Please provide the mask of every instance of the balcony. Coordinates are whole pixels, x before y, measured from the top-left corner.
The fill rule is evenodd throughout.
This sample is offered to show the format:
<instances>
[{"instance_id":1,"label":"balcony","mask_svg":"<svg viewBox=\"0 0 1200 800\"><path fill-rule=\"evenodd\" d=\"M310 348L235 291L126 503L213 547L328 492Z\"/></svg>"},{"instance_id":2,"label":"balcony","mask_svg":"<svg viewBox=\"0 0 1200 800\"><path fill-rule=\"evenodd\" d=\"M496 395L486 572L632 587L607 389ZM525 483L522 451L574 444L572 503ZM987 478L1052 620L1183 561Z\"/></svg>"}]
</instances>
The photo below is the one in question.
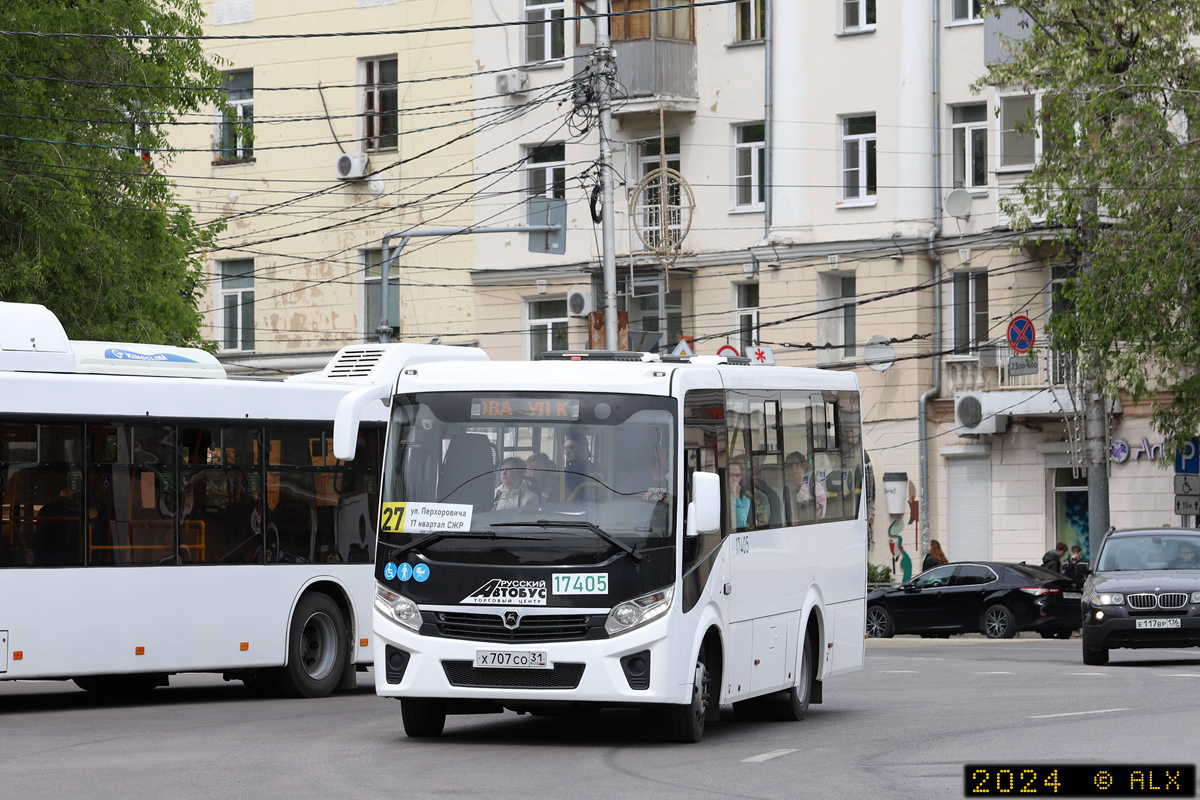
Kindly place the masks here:
<instances>
[{"instance_id":1,"label":"balcony","mask_svg":"<svg viewBox=\"0 0 1200 800\"><path fill-rule=\"evenodd\" d=\"M957 354L946 356L942 363L942 397L948 397L960 392L996 391L1056 388L1065 388L1080 381L1077 359L1074 354L1046 348L1037 348L1033 353L1038 361L1036 369L1030 373L1013 363L1015 355L1004 342L994 342L971 354Z\"/></svg>"}]
</instances>

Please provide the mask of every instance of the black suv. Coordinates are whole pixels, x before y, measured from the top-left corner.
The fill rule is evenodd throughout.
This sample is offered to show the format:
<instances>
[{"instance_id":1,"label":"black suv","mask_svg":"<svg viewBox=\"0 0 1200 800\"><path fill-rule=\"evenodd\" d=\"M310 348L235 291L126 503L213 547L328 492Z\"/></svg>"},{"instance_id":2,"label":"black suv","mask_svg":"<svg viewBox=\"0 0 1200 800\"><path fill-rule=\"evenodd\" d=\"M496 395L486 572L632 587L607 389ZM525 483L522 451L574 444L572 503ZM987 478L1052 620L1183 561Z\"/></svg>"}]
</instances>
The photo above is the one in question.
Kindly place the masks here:
<instances>
[{"instance_id":1,"label":"black suv","mask_svg":"<svg viewBox=\"0 0 1200 800\"><path fill-rule=\"evenodd\" d=\"M1108 662L1110 648L1200 647L1200 531L1194 529L1150 528L1109 532L1085 583L1082 602L1083 622L1083 662L1088 665L1102 665Z\"/></svg>"}]
</instances>

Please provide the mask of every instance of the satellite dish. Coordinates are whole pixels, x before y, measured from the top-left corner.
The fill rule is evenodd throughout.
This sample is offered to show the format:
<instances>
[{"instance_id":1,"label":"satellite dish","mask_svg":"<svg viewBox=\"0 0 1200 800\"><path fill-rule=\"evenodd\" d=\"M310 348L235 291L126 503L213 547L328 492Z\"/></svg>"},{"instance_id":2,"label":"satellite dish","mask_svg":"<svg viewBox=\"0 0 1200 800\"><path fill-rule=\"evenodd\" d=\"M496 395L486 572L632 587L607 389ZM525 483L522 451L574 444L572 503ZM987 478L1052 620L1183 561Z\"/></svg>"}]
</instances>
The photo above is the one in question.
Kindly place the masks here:
<instances>
[{"instance_id":1,"label":"satellite dish","mask_svg":"<svg viewBox=\"0 0 1200 800\"><path fill-rule=\"evenodd\" d=\"M866 342L863 352L864 361L871 369L882 372L888 369L894 361L895 355L894 348L886 337L880 336L873 336Z\"/></svg>"},{"instance_id":2,"label":"satellite dish","mask_svg":"<svg viewBox=\"0 0 1200 800\"><path fill-rule=\"evenodd\" d=\"M959 188L952 191L947 195L944 201L944 209L947 214L959 219L969 219L971 211L973 199L970 193L964 189Z\"/></svg>"}]
</instances>

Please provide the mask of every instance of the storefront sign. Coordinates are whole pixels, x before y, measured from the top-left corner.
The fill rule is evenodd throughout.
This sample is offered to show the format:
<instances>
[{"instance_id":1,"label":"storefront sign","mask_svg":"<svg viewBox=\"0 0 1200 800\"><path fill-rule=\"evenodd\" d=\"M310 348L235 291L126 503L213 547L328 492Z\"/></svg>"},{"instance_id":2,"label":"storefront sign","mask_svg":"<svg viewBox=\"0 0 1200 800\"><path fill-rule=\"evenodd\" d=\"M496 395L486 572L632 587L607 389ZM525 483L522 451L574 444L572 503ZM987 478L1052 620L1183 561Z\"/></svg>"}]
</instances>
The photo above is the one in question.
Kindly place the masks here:
<instances>
[{"instance_id":1,"label":"storefront sign","mask_svg":"<svg viewBox=\"0 0 1200 800\"><path fill-rule=\"evenodd\" d=\"M1123 463L1128 460L1130 453L1130 446L1124 439L1117 439L1112 442L1110 449L1110 459L1118 463Z\"/></svg>"}]
</instances>

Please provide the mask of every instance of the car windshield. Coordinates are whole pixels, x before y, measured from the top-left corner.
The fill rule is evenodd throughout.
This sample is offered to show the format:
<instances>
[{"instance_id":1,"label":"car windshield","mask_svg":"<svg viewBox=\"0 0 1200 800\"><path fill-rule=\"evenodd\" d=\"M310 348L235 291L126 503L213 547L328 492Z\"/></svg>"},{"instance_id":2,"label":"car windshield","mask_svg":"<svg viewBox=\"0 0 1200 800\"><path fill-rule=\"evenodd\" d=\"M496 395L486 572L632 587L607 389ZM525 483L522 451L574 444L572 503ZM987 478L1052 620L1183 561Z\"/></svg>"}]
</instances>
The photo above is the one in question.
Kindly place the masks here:
<instances>
[{"instance_id":1,"label":"car windshield","mask_svg":"<svg viewBox=\"0 0 1200 800\"><path fill-rule=\"evenodd\" d=\"M1113 571L1193 569L1200 569L1200 535L1168 534L1147 533L1138 535L1113 536L1106 541L1099 557L1097 570L1102 572Z\"/></svg>"},{"instance_id":2,"label":"car windshield","mask_svg":"<svg viewBox=\"0 0 1200 800\"><path fill-rule=\"evenodd\" d=\"M582 523L592 523L608 535L640 549L673 543L678 478L675 474L675 402L674 398L611 394L487 392L453 392L396 396L393 407L380 539L403 546L412 540L413 529L387 523L388 509L403 504L414 514L419 503L424 513L458 513L474 533L537 534L537 538L498 540L447 535L425 544L442 556L457 551L465 558L504 558L500 550L566 549L601 556L614 547ZM525 563L539 560L526 554L515 559Z\"/></svg>"}]
</instances>

